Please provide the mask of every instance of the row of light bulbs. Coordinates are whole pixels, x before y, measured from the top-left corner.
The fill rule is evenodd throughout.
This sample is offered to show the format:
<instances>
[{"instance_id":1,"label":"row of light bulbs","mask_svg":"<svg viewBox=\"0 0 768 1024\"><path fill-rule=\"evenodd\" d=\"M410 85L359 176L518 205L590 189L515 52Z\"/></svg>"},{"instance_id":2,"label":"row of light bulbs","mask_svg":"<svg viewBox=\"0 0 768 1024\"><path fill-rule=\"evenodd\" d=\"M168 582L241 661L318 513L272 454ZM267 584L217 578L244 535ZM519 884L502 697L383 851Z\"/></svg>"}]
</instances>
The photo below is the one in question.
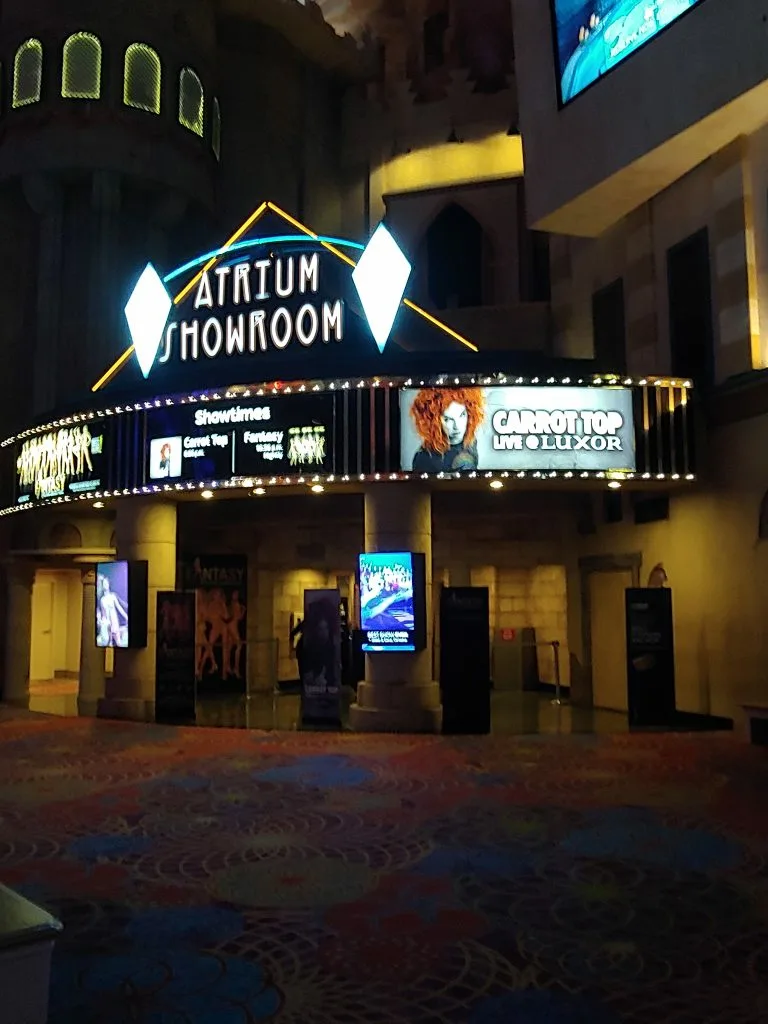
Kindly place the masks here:
<instances>
[{"instance_id":1,"label":"row of light bulbs","mask_svg":"<svg viewBox=\"0 0 768 1024\"><path fill-rule=\"evenodd\" d=\"M632 378L614 374L579 377L525 377L496 373L482 376L472 375L452 376L444 375L416 380L412 378L377 378L294 382L290 384L275 382L247 386L241 385L220 389L140 401L101 409L79 412L21 432L0 442L0 448L30 437L76 424L123 414L192 403L290 394L344 391L353 389L440 386L492 386L547 385L612 387L623 386L649 386L691 389L692 381L655 377Z\"/></svg>"},{"instance_id":2,"label":"row of light bulbs","mask_svg":"<svg viewBox=\"0 0 768 1024\"><path fill-rule=\"evenodd\" d=\"M77 495L64 495L0 509L0 517L37 508L65 503L92 502L94 508L104 508L104 499L136 496L169 495L176 493L198 492L203 500L211 500L217 491L243 490L262 497L268 489L307 485L312 493L322 494L329 484L388 482L431 479L429 474L395 473L343 475L255 478L235 478L225 481L207 481L145 486L112 490L87 491ZM499 473L473 471L469 473L441 473L432 479L451 482L461 479L486 479L492 490L502 490L507 480L530 479L540 481L586 479L607 480L609 489L619 489L625 481L695 481L695 474L616 472L506 471Z\"/></svg>"}]
</instances>

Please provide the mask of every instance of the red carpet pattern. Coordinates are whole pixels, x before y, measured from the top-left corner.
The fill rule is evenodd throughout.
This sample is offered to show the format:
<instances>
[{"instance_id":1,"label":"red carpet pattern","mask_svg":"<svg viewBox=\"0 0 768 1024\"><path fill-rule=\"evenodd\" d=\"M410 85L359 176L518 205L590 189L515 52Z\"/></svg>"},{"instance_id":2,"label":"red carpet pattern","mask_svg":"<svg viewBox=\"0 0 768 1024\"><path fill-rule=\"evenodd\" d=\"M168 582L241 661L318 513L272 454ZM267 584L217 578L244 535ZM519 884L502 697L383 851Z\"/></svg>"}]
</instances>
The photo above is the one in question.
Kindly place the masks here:
<instances>
[{"instance_id":1,"label":"red carpet pattern","mask_svg":"<svg viewBox=\"0 0 768 1024\"><path fill-rule=\"evenodd\" d=\"M290 1024L392 1024L398 1022L465 1024L765 1023L768 1011L768 757L729 734L514 738L452 738L261 733L49 718L0 711L0 879L55 912L66 926L53 960L51 1024L252 1024L273 1020Z\"/></svg>"}]
</instances>

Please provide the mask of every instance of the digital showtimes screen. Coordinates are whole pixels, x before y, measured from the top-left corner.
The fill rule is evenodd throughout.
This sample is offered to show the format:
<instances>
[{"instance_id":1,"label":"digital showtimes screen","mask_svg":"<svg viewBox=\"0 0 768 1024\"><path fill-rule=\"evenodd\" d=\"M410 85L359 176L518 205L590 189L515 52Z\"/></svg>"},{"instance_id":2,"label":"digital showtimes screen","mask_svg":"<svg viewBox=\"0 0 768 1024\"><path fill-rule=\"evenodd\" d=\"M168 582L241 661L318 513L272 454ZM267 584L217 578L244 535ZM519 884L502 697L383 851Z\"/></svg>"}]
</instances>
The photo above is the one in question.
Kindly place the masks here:
<instances>
[{"instance_id":1,"label":"digital showtimes screen","mask_svg":"<svg viewBox=\"0 0 768 1024\"><path fill-rule=\"evenodd\" d=\"M561 102L565 104L575 97L688 11L699 4L702 0L552 0Z\"/></svg>"},{"instance_id":2,"label":"digital showtimes screen","mask_svg":"<svg viewBox=\"0 0 768 1024\"><path fill-rule=\"evenodd\" d=\"M359 555L359 586L361 627L363 634L362 650L368 652L395 651L412 652L420 648L418 613L420 604L424 601L423 582L419 578L414 555L408 552L390 553L364 553Z\"/></svg>"},{"instance_id":3,"label":"digital showtimes screen","mask_svg":"<svg viewBox=\"0 0 768 1024\"><path fill-rule=\"evenodd\" d=\"M130 644L129 591L129 564L126 560L97 564L96 581L96 646L100 648L128 648Z\"/></svg>"},{"instance_id":4,"label":"digital showtimes screen","mask_svg":"<svg viewBox=\"0 0 768 1024\"><path fill-rule=\"evenodd\" d=\"M289 395L173 406L153 410L147 415L146 475L149 482L224 480L236 477L330 472L333 454L333 395Z\"/></svg>"}]
</instances>

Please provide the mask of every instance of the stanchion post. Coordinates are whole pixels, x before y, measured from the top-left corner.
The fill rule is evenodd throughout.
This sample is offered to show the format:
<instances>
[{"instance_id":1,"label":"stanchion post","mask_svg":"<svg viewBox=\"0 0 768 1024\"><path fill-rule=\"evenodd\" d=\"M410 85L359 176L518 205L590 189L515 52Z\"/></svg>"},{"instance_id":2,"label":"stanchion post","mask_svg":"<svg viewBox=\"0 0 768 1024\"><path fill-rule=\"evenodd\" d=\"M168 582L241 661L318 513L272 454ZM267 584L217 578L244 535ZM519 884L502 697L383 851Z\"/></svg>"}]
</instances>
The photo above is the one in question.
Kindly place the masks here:
<instances>
[{"instance_id":1,"label":"stanchion post","mask_svg":"<svg viewBox=\"0 0 768 1024\"><path fill-rule=\"evenodd\" d=\"M561 695L561 687L560 666L559 649L560 645L558 640L555 640L550 643L552 643L554 658L554 660L556 696L552 703L558 706L562 704Z\"/></svg>"}]
</instances>

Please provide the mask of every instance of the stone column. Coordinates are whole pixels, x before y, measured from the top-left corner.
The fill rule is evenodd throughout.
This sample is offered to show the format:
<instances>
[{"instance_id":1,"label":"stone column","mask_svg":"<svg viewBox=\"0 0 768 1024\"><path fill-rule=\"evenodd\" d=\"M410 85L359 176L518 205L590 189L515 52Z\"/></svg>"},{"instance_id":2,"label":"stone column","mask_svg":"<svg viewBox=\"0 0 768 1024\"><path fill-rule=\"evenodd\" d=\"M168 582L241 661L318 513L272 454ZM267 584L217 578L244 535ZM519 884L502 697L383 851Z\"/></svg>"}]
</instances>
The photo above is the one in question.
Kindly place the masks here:
<instances>
[{"instance_id":1,"label":"stone column","mask_svg":"<svg viewBox=\"0 0 768 1024\"><path fill-rule=\"evenodd\" d=\"M271 693L276 681L277 669L277 652L274 634L273 619L274 583L272 570L249 564L248 623L247 627L249 647L248 654L248 666L249 692L262 692Z\"/></svg>"},{"instance_id":2,"label":"stone column","mask_svg":"<svg viewBox=\"0 0 768 1024\"><path fill-rule=\"evenodd\" d=\"M39 218L39 248L36 321L33 367L33 412L38 413L56 407L58 358L61 333L61 286L63 251L63 198L60 184L54 177L41 174L31 174L22 179L24 194L29 204Z\"/></svg>"},{"instance_id":3,"label":"stone column","mask_svg":"<svg viewBox=\"0 0 768 1024\"><path fill-rule=\"evenodd\" d=\"M439 685L432 676L432 541L430 492L415 485L402 483L397 485L379 485L369 488L365 496L365 551L410 551L424 554L426 562L426 649L415 653L377 653L366 656L366 679L358 686L357 703L350 708L350 726L356 731L440 732L442 723Z\"/></svg>"},{"instance_id":4,"label":"stone column","mask_svg":"<svg viewBox=\"0 0 768 1024\"><path fill-rule=\"evenodd\" d=\"M116 270L120 238L120 212L122 197L122 185L119 173L102 169L93 172L91 186L90 209L92 232L88 286L88 316L85 337L87 356L85 363L89 375L99 376L110 362L111 348L115 336L119 338L123 320L123 303L115 286L120 277Z\"/></svg>"},{"instance_id":5,"label":"stone column","mask_svg":"<svg viewBox=\"0 0 768 1024\"><path fill-rule=\"evenodd\" d=\"M96 569L91 566L81 571L83 593L78 701L78 713L82 716L93 717L97 715L99 702L105 696L105 652L95 645Z\"/></svg>"},{"instance_id":6,"label":"stone column","mask_svg":"<svg viewBox=\"0 0 768 1024\"><path fill-rule=\"evenodd\" d=\"M124 499L117 504L116 529L117 559L144 560L148 562L148 623L147 646L141 649L115 651L114 676L106 684L106 696L99 702L98 713L100 717L123 718L149 722L154 718L157 592L163 590L173 590L175 586L176 564L176 532L177 512L175 503L150 499Z\"/></svg>"},{"instance_id":7,"label":"stone column","mask_svg":"<svg viewBox=\"0 0 768 1024\"><path fill-rule=\"evenodd\" d=\"M7 628L5 662L5 672L3 684L3 699L5 703L20 707L27 708L29 703L30 653L31 643L32 611L32 589L35 572L34 567L22 564L12 564L7 566Z\"/></svg>"}]
</instances>

